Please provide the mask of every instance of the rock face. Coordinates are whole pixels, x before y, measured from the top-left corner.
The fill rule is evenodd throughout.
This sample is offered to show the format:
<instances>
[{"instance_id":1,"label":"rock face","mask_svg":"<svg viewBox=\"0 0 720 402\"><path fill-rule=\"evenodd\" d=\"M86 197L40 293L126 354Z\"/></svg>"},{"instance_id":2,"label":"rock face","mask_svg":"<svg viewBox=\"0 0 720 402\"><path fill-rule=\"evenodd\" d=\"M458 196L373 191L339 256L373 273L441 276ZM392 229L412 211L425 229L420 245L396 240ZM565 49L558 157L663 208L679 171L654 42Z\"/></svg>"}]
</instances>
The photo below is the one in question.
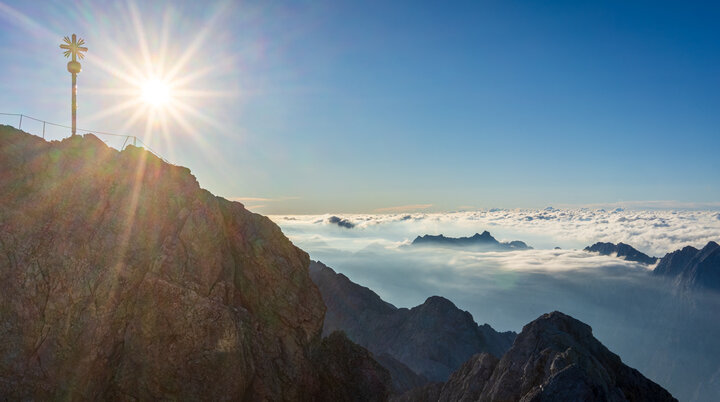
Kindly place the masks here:
<instances>
[{"instance_id":1,"label":"rock face","mask_svg":"<svg viewBox=\"0 0 720 402\"><path fill-rule=\"evenodd\" d=\"M314 402L337 402L384 401L388 399L391 387L391 381L389 372L376 361L367 350L353 343L341 332L337 331L322 340L321 346L311 353L312 359L318 373L318 386L314 387L315 392L310 399Z\"/></svg>"},{"instance_id":2,"label":"rock face","mask_svg":"<svg viewBox=\"0 0 720 402\"><path fill-rule=\"evenodd\" d=\"M596 252L602 255L615 255L626 260L638 262L651 265L656 263L658 259L647 255L637 250L631 246L621 242L617 244L601 242L597 242L591 246L587 247L583 250L591 252Z\"/></svg>"},{"instance_id":3,"label":"rock face","mask_svg":"<svg viewBox=\"0 0 720 402\"><path fill-rule=\"evenodd\" d=\"M412 389L400 395L393 395L389 400L393 402L437 402L440 396L444 383L440 382L431 382L420 387Z\"/></svg>"},{"instance_id":4,"label":"rock face","mask_svg":"<svg viewBox=\"0 0 720 402\"><path fill-rule=\"evenodd\" d=\"M342 329L351 340L367 348L378 356L386 354L410 368L414 372L432 381L445 381L452 372L471 356L484 351L500 357L510 346L515 336L513 332L499 333L486 324L478 327L470 313L459 309L447 299L436 296L430 297L423 304L411 309L398 308L384 301L371 290L356 284L343 275L335 273L332 269L319 262L311 262L310 275L319 288L327 308L323 332L328 333ZM386 366L396 378L400 373L394 373L392 367Z\"/></svg>"},{"instance_id":5,"label":"rock face","mask_svg":"<svg viewBox=\"0 0 720 402\"><path fill-rule=\"evenodd\" d=\"M463 237L455 238L442 235L426 235L416 237L412 243L412 246L458 247L478 249L484 251L508 251L533 249L525 243L521 241L501 242L497 241L489 232L485 231L481 234L477 233L470 237Z\"/></svg>"},{"instance_id":6,"label":"rock face","mask_svg":"<svg viewBox=\"0 0 720 402\"><path fill-rule=\"evenodd\" d=\"M693 288L702 288L716 291L720 291L720 244L711 241L701 250L688 246L668 254L662 258L653 272L655 275L664 276L672 279L677 286L688 289Z\"/></svg>"},{"instance_id":7,"label":"rock face","mask_svg":"<svg viewBox=\"0 0 720 402\"><path fill-rule=\"evenodd\" d=\"M499 361L491 355L483 354L474 356L452 375L440 391L437 401L634 401L676 401L666 390L646 378L636 370L625 365L618 356L612 353L593 337L591 327L558 311L542 316L524 327L511 348ZM437 392L433 388L428 392Z\"/></svg>"},{"instance_id":8,"label":"rock face","mask_svg":"<svg viewBox=\"0 0 720 402\"><path fill-rule=\"evenodd\" d=\"M484 387L492 376L494 369L498 366L499 358L483 352L472 357L466 362L455 372L450 377L441 390L438 400L444 402L467 402L479 400Z\"/></svg>"},{"instance_id":9,"label":"rock face","mask_svg":"<svg viewBox=\"0 0 720 402\"><path fill-rule=\"evenodd\" d=\"M143 149L130 146L120 153L90 134L49 143L4 125L0 129L0 336L0 395L12 400L102 399L302 400L322 387L309 351L319 343L325 309L320 294L308 275L308 255L294 246L268 218L247 211L240 203L227 201L201 189L188 169L167 164Z\"/></svg>"}]
</instances>

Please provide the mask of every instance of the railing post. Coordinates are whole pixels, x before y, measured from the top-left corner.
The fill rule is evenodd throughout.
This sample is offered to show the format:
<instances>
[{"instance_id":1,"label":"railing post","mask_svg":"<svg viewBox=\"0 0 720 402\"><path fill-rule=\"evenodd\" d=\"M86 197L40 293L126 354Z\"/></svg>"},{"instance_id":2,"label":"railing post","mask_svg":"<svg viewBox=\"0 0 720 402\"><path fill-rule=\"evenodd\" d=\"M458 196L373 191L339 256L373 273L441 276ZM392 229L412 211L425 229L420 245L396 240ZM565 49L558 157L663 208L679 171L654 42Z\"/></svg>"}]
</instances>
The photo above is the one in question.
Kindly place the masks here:
<instances>
[{"instance_id":1,"label":"railing post","mask_svg":"<svg viewBox=\"0 0 720 402\"><path fill-rule=\"evenodd\" d=\"M22 120L23 116L24 115L20 114L19 127L17 128L21 130L22 124Z\"/></svg>"},{"instance_id":2,"label":"railing post","mask_svg":"<svg viewBox=\"0 0 720 402\"><path fill-rule=\"evenodd\" d=\"M133 146L136 146L137 137L135 136L133 136Z\"/></svg>"},{"instance_id":3,"label":"railing post","mask_svg":"<svg viewBox=\"0 0 720 402\"><path fill-rule=\"evenodd\" d=\"M42 136L44 140L45 138L45 131L46 123L47 122L43 121L43 129Z\"/></svg>"}]
</instances>

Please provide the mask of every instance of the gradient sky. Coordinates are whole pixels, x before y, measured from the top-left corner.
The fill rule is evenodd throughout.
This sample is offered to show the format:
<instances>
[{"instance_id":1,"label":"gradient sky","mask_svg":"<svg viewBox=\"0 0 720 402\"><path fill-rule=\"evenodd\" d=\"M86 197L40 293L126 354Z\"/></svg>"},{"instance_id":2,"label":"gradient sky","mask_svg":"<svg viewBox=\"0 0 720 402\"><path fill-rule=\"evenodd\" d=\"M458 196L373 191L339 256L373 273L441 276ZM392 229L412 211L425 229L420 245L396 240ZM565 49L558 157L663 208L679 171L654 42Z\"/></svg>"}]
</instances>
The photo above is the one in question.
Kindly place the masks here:
<instances>
[{"instance_id":1,"label":"gradient sky","mask_svg":"<svg viewBox=\"0 0 720 402\"><path fill-rule=\"evenodd\" d=\"M136 110L129 109L101 115L123 101L110 90L128 85L101 64L125 71L119 53L141 65L143 42L153 59L161 51L163 30L167 33L166 70L178 64L178 78L195 77L186 86L200 96L186 98L185 123L169 117L169 137L156 125L147 132L142 117L123 133L138 135L171 162L190 167L204 188L228 198L241 198L250 209L264 213L369 212L600 204L639 205L670 201L664 205L719 207L720 199L720 7L707 2L617 1L479 1L465 2L375 1L202 2L0 1L0 40L2 84L0 112L20 113L68 125L70 76L59 48L63 35L78 33L90 49L79 78L79 127L113 132L120 131ZM27 121L22 127L39 135L41 128ZM17 119L0 117L0 123L17 125ZM47 133L57 139L66 132Z\"/></svg>"}]
</instances>

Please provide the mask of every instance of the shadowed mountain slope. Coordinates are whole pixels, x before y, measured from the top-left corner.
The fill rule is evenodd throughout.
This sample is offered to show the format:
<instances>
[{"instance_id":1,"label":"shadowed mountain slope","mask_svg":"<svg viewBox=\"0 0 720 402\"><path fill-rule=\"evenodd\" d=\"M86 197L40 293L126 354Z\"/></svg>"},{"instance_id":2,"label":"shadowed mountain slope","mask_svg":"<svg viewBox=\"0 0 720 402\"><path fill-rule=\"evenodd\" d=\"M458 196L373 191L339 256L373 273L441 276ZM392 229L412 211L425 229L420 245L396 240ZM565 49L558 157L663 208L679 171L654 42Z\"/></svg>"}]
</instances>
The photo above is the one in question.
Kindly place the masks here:
<instances>
[{"instance_id":1,"label":"shadowed mountain slope","mask_svg":"<svg viewBox=\"0 0 720 402\"><path fill-rule=\"evenodd\" d=\"M349 338L378 355L387 354L431 381L443 381L458 367L471 356L482 351L500 356L509 348L515 335L511 332L499 333L486 324L479 326L475 323L470 313L459 309L447 299L437 296L430 297L423 304L410 309L396 307L384 301L374 292L351 281L345 276L318 262L311 262L310 275L319 288L327 308L323 332L328 333L339 330L346 332Z\"/></svg>"}]
</instances>

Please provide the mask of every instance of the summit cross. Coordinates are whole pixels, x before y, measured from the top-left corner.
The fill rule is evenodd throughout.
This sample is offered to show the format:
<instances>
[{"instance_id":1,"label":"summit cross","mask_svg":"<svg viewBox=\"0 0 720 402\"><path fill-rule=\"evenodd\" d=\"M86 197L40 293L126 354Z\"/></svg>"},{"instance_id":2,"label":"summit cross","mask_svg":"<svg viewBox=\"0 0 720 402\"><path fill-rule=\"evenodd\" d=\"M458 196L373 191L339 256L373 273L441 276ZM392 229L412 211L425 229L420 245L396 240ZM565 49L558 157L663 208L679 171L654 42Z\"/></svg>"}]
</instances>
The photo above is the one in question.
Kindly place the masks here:
<instances>
[{"instance_id":1,"label":"summit cross","mask_svg":"<svg viewBox=\"0 0 720 402\"><path fill-rule=\"evenodd\" d=\"M84 52L88 51L88 48L83 46L85 42L83 38L78 39L76 34L72 34L72 40L67 36L63 37L65 43L60 45L61 49L65 50L64 55L66 57L71 57L71 61L68 62L67 67L68 71L72 74L72 88L71 86L72 100L71 112L72 118L72 136L76 135L77 107L77 74L81 72L81 65L76 59L84 59Z\"/></svg>"}]
</instances>

